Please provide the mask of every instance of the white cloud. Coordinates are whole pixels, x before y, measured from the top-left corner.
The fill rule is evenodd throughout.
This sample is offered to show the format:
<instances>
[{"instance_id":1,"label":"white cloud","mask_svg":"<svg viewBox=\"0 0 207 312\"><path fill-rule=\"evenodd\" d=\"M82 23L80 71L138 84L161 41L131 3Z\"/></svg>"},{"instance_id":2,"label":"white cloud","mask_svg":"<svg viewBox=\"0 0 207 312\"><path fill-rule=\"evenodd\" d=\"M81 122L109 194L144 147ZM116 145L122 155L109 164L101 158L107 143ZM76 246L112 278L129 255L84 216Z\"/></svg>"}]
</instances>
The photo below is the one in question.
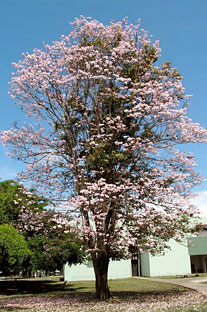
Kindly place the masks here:
<instances>
[{"instance_id":1,"label":"white cloud","mask_svg":"<svg viewBox=\"0 0 207 312\"><path fill-rule=\"evenodd\" d=\"M194 193L198 196L196 197L191 200L193 205L197 206L201 213L203 215L207 216L207 190L205 191L201 191Z\"/></svg>"}]
</instances>

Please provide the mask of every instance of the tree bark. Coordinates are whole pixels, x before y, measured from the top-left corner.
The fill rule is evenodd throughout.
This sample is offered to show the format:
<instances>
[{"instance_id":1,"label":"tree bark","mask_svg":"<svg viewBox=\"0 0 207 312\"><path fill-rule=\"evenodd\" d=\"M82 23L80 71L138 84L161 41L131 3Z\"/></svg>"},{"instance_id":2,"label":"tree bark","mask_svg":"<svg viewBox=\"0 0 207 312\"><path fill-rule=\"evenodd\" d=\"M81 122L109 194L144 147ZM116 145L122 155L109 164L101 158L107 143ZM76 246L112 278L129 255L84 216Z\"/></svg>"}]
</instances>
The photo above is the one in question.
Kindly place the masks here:
<instances>
[{"instance_id":1,"label":"tree bark","mask_svg":"<svg viewBox=\"0 0 207 312\"><path fill-rule=\"evenodd\" d=\"M111 294L108 285L108 272L109 260L108 256L104 255L101 255L97 258L93 259L93 264L95 273L96 281L96 298L99 300L105 300L110 298L111 296Z\"/></svg>"}]
</instances>

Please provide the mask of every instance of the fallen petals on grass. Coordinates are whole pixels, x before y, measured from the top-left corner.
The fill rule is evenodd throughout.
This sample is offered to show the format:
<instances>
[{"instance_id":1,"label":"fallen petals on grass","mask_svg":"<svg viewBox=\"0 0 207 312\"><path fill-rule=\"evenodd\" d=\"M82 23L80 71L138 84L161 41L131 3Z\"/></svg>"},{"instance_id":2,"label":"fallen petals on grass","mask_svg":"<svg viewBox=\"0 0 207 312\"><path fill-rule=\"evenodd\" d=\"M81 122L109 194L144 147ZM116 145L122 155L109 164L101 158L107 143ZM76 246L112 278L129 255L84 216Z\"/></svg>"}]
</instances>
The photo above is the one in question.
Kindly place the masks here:
<instances>
[{"instance_id":1,"label":"fallen petals on grass","mask_svg":"<svg viewBox=\"0 0 207 312\"><path fill-rule=\"evenodd\" d=\"M198 308L205 305L207 308L207 297L194 291L187 291L182 293L172 293L164 295L158 294L137 294L132 296L128 295L128 296L115 295L111 300L104 302L95 301L93 294L87 294L89 293L82 294L51 296L19 297L7 298L0 298L0 311L16 311L47 312L101 312L147 312L160 311L158 312L167 311L207 311L207 310ZM191 305L192 309L188 310Z\"/></svg>"}]
</instances>

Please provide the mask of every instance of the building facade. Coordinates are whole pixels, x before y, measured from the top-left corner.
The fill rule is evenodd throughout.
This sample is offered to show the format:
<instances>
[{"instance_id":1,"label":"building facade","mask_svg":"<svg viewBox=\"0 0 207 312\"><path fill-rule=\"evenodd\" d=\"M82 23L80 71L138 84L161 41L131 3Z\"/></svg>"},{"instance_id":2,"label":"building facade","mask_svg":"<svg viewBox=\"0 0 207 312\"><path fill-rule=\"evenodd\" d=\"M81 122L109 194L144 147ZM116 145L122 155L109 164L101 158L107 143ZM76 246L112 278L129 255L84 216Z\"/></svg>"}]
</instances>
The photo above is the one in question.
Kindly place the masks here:
<instances>
[{"instance_id":1,"label":"building facade","mask_svg":"<svg viewBox=\"0 0 207 312\"><path fill-rule=\"evenodd\" d=\"M187 275L193 273L207 273L207 225L203 223L203 228L198 237L191 237L187 239L182 243L178 243L173 239L169 241L169 245L170 249L166 249L164 254L154 256L149 253L142 253L131 258L133 259L117 261L110 261L108 273L108 279L112 279L125 278L135 276L145 276L147 277L164 276ZM85 263L80 265L64 266L64 279L68 281L95 280L95 278L92 261L90 260Z\"/></svg>"}]
</instances>

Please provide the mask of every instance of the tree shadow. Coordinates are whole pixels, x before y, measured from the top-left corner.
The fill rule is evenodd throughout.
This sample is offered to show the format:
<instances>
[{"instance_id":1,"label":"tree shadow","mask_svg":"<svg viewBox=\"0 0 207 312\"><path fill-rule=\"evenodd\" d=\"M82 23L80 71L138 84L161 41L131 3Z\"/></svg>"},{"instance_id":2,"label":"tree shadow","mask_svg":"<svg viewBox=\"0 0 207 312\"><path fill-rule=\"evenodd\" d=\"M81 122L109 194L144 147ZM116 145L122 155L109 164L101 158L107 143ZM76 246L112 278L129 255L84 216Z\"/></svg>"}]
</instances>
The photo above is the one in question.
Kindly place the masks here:
<instances>
[{"instance_id":1,"label":"tree shadow","mask_svg":"<svg viewBox=\"0 0 207 312\"><path fill-rule=\"evenodd\" d=\"M1 308L0 306L0 311L16 311L17 309L17 307L5 307ZM28 311L28 308L24 308L18 307L18 311L21 310L26 310L27 309Z\"/></svg>"},{"instance_id":2,"label":"tree shadow","mask_svg":"<svg viewBox=\"0 0 207 312\"><path fill-rule=\"evenodd\" d=\"M174 296L180 294L180 295L185 293L190 290L184 289L178 289L158 291L134 291L112 291L112 298L115 298L119 300L120 301L126 301L126 299L130 301L137 300L138 298L140 302L146 300L146 297L157 297L162 298Z\"/></svg>"},{"instance_id":3,"label":"tree shadow","mask_svg":"<svg viewBox=\"0 0 207 312\"><path fill-rule=\"evenodd\" d=\"M24 279L26 280L8 280L0 281L0 295L8 295L6 296L15 295L34 295L46 293L51 292L61 292L61 293L65 291L73 292L79 289L80 290L85 288L86 287L73 288L72 285L67 283L67 287L64 287L64 283L57 283L56 281L46 280L28 280Z\"/></svg>"}]
</instances>

